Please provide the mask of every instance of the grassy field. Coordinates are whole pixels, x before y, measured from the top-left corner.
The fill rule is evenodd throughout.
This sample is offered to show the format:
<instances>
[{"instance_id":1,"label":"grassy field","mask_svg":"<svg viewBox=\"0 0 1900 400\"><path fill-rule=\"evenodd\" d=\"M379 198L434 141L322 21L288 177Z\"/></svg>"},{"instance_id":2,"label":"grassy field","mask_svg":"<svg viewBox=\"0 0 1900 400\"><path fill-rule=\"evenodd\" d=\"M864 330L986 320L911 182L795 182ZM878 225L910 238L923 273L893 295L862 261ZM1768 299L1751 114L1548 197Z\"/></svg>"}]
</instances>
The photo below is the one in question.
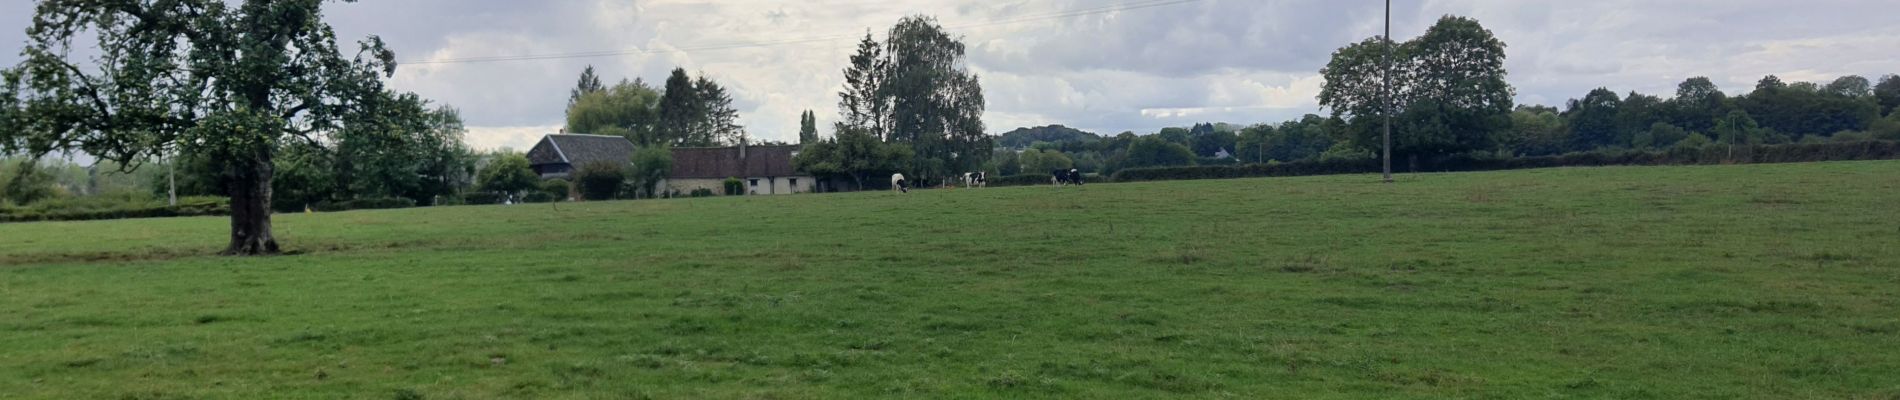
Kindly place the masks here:
<instances>
[{"instance_id":1,"label":"grassy field","mask_svg":"<svg viewBox=\"0 0 1900 400\"><path fill-rule=\"evenodd\" d=\"M0 398L472 398L1590 398L1900 398L1900 161L1778 165L1564 169L1404 176L1388 187L1373 175L882 193L446 208L277 216L277 233L295 255L265 258L213 258L227 223L221 218L195 218L0 225Z\"/></svg>"}]
</instances>

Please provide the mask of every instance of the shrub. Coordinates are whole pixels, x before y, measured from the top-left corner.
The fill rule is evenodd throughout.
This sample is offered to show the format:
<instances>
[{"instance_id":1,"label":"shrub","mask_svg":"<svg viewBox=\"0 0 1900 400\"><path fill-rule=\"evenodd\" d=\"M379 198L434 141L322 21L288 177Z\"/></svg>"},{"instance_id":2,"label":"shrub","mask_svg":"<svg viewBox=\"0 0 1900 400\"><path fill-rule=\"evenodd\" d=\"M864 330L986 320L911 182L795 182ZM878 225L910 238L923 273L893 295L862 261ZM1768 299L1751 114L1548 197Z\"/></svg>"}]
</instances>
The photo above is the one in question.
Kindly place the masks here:
<instances>
[{"instance_id":1,"label":"shrub","mask_svg":"<svg viewBox=\"0 0 1900 400\"><path fill-rule=\"evenodd\" d=\"M498 193L492 192L474 192L463 195L463 200L465 204L474 205L486 205L499 204L503 201L504 196Z\"/></svg>"},{"instance_id":2,"label":"shrub","mask_svg":"<svg viewBox=\"0 0 1900 400\"><path fill-rule=\"evenodd\" d=\"M988 179L987 186L993 187L1026 186L1042 185L1048 185L1052 183L1052 176L1047 174L1022 174Z\"/></svg>"},{"instance_id":3,"label":"shrub","mask_svg":"<svg viewBox=\"0 0 1900 400\"><path fill-rule=\"evenodd\" d=\"M697 188L690 192L689 196L697 198L700 197L711 197L715 195L715 193L713 190L706 188Z\"/></svg>"},{"instance_id":4,"label":"shrub","mask_svg":"<svg viewBox=\"0 0 1900 400\"><path fill-rule=\"evenodd\" d=\"M598 162L583 166L577 174L576 182L578 183L580 193L585 200L609 200L614 198L626 180L626 168L618 163L606 162Z\"/></svg>"},{"instance_id":5,"label":"shrub","mask_svg":"<svg viewBox=\"0 0 1900 400\"><path fill-rule=\"evenodd\" d=\"M479 173L479 187L487 191L511 193L532 189L539 178L532 169L530 162L523 154L505 154L500 156Z\"/></svg>"},{"instance_id":6,"label":"shrub","mask_svg":"<svg viewBox=\"0 0 1900 400\"><path fill-rule=\"evenodd\" d=\"M1673 145L1672 148L1699 149L1713 144L1713 140L1707 136L1700 133L1694 133Z\"/></svg>"},{"instance_id":7,"label":"shrub","mask_svg":"<svg viewBox=\"0 0 1900 400\"><path fill-rule=\"evenodd\" d=\"M355 210L387 209L408 208L416 206L416 202L412 199L397 197L374 197L370 198L362 198L338 201L320 201L311 208L317 211L329 212Z\"/></svg>"},{"instance_id":8,"label":"shrub","mask_svg":"<svg viewBox=\"0 0 1900 400\"><path fill-rule=\"evenodd\" d=\"M723 183L723 187L726 195L733 196L745 194L745 182L737 178L727 178Z\"/></svg>"},{"instance_id":9,"label":"shrub","mask_svg":"<svg viewBox=\"0 0 1900 400\"><path fill-rule=\"evenodd\" d=\"M539 188L540 192L544 193L556 201L564 201L572 197L572 186L568 181L561 179L551 179L540 183Z\"/></svg>"},{"instance_id":10,"label":"shrub","mask_svg":"<svg viewBox=\"0 0 1900 400\"><path fill-rule=\"evenodd\" d=\"M6 165L0 165L0 197L17 205L29 205L42 200L58 198L60 194L54 175L38 165L35 160L7 160Z\"/></svg>"}]
</instances>

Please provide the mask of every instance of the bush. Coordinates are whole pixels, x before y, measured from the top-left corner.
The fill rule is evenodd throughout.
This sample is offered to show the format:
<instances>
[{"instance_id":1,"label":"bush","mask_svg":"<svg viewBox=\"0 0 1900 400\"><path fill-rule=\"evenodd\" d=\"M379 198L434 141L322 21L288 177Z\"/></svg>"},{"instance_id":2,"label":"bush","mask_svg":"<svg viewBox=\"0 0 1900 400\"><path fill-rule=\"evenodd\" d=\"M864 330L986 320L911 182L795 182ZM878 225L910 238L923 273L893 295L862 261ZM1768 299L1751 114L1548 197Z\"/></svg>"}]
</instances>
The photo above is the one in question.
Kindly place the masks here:
<instances>
[{"instance_id":1,"label":"bush","mask_svg":"<svg viewBox=\"0 0 1900 400\"><path fill-rule=\"evenodd\" d=\"M705 197L710 197L715 196L715 192L713 190L706 188L697 188L690 192L689 196L694 198Z\"/></svg>"},{"instance_id":2,"label":"bush","mask_svg":"<svg viewBox=\"0 0 1900 400\"><path fill-rule=\"evenodd\" d=\"M19 159L17 160L4 160L5 165L0 165L0 197L16 205L29 205L41 201L60 197L61 191L57 184L55 176L31 160Z\"/></svg>"},{"instance_id":3,"label":"bush","mask_svg":"<svg viewBox=\"0 0 1900 400\"><path fill-rule=\"evenodd\" d=\"M474 192L466 194L462 197L464 204L473 205L486 205L501 204L504 198L501 194L493 192Z\"/></svg>"},{"instance_id":4,"label":"bush","mask_svg":"<svg viewBox=\"0 0 1900 400\"><path fill-rule=\"evenodd\" d=\"M626 180L626 168L617 163L605 162L598 162L584 166L576 173L576 180L581 196L587 200L610 200L616 197Z\"/></svg>"},{"instance_id":5,"label":"bush","mask_svg":"<svg viewBox=\"0 0 1900 400\"><path fill-rule=\"evenodd\" d=\"M336 201L320 201L312 207L315 211L330 212L356 210L389 209L408 208L416 206L416 202L412 199L397 197L376 197L372 198L364 198Z\"/></svg>"},{"instance_id":6,"label":"bush","mask_svg":"<svg viewBox=\"0 0 1900 400\"><path fill-rule=\"evenodd\" d=\"M723 187L726 195L730 196L743 195L745 194L745 182L737 178L727 178L723 183Z\"/></svg>"},{"instance_id":7,"label":"bush","mask_svg":"<svg viewBox=\"0 0 1900 400\"><path fill-rule=\"evenodd\" d=\"M182 197L176 206L167 205L163 200L114 196L98 196L45 201L35 204L30 207L0 207L0 222L57 221L99 220L111 219L229 215L229 200L221 197Z\"/></svg>"},{"instance_id":8,"label":"bush","mask_svg":"<svg viewBox=\"0 0 1900 400\"><path fill-rule=\"evenodd\" d=\"M550 196L555 201L565 201L571 198L572 192L572 186L568 181L561 179L551 179L541 183L539 188L540 192Z\"/></svg>"}]
</instances>

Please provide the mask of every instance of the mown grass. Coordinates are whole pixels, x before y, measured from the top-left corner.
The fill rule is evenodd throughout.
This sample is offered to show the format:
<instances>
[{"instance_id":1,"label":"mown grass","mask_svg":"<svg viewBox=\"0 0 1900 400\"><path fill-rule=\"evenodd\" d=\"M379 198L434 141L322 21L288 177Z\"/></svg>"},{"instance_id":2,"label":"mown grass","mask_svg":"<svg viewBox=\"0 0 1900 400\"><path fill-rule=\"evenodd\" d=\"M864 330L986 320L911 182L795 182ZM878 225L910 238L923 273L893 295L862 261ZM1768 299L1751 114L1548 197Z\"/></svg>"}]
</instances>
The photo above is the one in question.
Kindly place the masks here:
<instances>
[{"instance_id":1,"label":"mown grass","mask_svg":"<svg viewBox=\"0 0 1900 400\"><path fill-rule=\"evenodd\" d=\"M0 398L1018 398L1895 398L1900 390L1900 161L1740 166L1554 169L1488 173L1406 175L1390 187L1363 176L1010 188L546 205L470 207L278 215L277 234L296 255L266 258L211 258L223 235L223 218L0 224Z\"/></svg>"}]
</instances>

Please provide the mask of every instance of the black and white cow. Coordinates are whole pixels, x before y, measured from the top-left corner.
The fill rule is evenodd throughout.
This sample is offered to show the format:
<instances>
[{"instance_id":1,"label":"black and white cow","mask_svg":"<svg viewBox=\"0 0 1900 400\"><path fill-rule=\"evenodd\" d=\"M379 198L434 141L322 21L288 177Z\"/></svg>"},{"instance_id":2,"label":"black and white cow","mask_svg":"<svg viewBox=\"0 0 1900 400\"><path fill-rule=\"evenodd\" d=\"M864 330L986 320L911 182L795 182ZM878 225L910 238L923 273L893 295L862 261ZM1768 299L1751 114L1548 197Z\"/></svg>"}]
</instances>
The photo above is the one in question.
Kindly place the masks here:
<instances>
[{"instance_id":1,"label":"black and white cow","mask_svg":"<svg viewBox=\"0 0 1900 400\"><path fill-rule=\"evenodd\" d=\"M974 172L966 172L963 176L963 182L966 188L985 187L987 182L986 172L980 171Z\"/></svg>"},{"instance_id":2,"label":"black and white cow","mask_svg":"<svg viewBox=\"0 0 1900 400\"><path fill-rule=\"evenodd\" d=\"M891 177L891 185L893 190L903 193L908 193L908 182L903 174L897 173Z\"/></svg>"},{"instance_id":3,"label":"black and white cow","mask_svg":"<svg viewBox=\"0 0 1900 400\"><path fill-rule=\"evenodd\" d=\"M1053 183L1059 186L1073 184L1078 186L1083 184L1083 178L1081 173L1076 169L1069 169L1067 170L1053 170L1051 173Z\"/></svg>"}]
</instances>

